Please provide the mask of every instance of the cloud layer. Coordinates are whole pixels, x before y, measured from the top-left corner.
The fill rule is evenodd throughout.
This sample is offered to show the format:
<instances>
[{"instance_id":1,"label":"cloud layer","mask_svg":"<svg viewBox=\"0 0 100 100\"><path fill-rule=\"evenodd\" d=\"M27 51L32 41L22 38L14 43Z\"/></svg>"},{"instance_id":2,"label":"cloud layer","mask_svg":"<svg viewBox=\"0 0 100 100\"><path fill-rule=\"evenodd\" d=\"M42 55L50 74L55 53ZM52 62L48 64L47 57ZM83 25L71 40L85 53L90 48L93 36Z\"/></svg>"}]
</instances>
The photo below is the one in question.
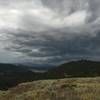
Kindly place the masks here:
<instances>
[{"instance_id":1,"label":"cloud layer","mask_svg":"<svg viewBox=\"0 0 100 100\"><path fill-rule=\"evenodd\" d=\"M100 41L100 12L99 14L100 8L100 1L98 0L52 0L54 1L46 0L10 0L4 1L0 0L0 55L0 59L6 59L5 60L9 58L8 62L16 62L14 61L21 62L30 61L34 63L55 63L73 59L77 59L82 57L85 58L89 58L99 60L100 50L100 45L99 47ZM3 50L4 54L1 54Z\"/></svg>"}]
</instances>

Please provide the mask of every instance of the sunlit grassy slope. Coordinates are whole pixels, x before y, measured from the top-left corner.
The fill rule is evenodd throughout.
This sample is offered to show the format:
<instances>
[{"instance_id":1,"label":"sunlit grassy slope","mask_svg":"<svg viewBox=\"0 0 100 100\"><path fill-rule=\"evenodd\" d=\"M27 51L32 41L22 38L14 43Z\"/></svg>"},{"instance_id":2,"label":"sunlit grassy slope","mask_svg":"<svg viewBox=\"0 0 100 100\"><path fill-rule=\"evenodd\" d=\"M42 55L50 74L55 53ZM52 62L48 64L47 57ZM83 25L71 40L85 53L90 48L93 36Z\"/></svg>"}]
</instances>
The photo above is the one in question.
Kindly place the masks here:
<instances>
[{"instance_id":1,"label":"sunlit grassy slope","mask_svg":"<svg viewBox=\"0 0 100 100\"><path fill-rule=\"evenodd\" d=\"M37 81L26 83L19 84L19 85L15 87L10 89L7 91L0 91L0 100L100 100L100 78L68 78L70 79L65 79L49 80L43 80Z\"/></svg>"}]
</instances>

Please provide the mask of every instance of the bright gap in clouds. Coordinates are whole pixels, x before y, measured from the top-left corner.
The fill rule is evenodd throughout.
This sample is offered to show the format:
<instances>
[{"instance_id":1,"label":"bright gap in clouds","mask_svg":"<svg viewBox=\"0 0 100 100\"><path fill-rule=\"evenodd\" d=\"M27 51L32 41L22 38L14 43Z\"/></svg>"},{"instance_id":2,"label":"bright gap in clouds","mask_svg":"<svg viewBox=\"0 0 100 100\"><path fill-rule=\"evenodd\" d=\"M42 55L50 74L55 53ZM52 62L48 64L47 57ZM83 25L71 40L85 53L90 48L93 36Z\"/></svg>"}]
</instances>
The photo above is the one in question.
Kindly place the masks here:
<instances>
[{"instance_id":1,"label":"bright gap in clouds","mask_svg":"<svg viewBox=\"0 0 100 100\"><path fill-rule=\"evenodd\" d=\"M55 28L64 27L71 26L80 25L85 23L85 19L87 15L87 14L86 10L79 10L78 12L78 10L75 12L69 15L63 16L64 17L60 16L59 17L60 13L57 13L50 9L44 6L40 3L39 2L35 3L33 1L33 7L26 7L30 5L26 4L25 5L25 9L22 9L21 6L19 8L15 8L11 7L9 9L7 8L1 8L0 13L0 25L3 29L3 27L5 28L9 27L7 28L23 28L21 27L25 28L21 25L23 25L23 22L24 24L28 24L28 22L26 21L27 23L24 23L24 22L23 18L24 19L29 21L31 20L32 21L29 26L33 27L35 26L31 26L34 25L34 21L36 25L38 24L42 24L49 27ZM22 4L18 3L18 5L21 4L19 5L24 5ZM25 18L28 17L30 18ZM42 25L41 26L42 28Z\"/></svg>"},{"instance_id":2,"label":"bright gap in clouds","mask_svg":"<svg viewBox=\"0 0 100 100\"><path fill-rule=\"evenodd\" d=\"M19 24L19 20L21 13L19 10L15 9L3 9L5 10L0 10L0 25L1 31L4 27L4 29L11 28L17 28L19 26L18 22Z\"/></svg>"}]
</instances>

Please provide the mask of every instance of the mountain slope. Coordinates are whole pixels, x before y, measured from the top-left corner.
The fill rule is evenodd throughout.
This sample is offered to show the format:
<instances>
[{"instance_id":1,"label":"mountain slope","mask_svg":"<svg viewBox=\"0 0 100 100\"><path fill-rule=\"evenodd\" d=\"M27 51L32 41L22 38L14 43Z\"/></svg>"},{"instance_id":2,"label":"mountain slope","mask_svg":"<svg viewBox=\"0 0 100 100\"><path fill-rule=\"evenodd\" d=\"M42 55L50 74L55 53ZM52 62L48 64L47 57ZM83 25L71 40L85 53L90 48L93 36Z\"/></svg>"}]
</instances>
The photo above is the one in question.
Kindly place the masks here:
<instances>
[{"instance_id":1,"label":"mountain slope","mask_svg":"<svg viewBox=\"0 0 100 100\"><path fill-rule=\"evenodd\" d=\"M100 62L90 61L85 60L81 60L79 61L75 61L63 64L59 66L54 68L51 70L49 70L46 74L48 75L45 75L49 78L57 78L72 77L89 77L90 76L91 77L96 76L100 76Z\"/></svg>"}]
</instances>

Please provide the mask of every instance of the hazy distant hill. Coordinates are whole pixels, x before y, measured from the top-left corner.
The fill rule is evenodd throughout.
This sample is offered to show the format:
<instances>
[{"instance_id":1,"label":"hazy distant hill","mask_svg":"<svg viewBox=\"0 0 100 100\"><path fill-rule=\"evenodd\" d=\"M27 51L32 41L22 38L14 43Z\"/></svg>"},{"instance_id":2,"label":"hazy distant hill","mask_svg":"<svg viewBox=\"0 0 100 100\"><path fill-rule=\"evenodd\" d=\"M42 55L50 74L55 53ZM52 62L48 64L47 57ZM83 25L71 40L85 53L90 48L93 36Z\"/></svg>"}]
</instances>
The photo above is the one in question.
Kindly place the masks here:
<instances>
[{"instance_id":1,"label":"hazy distant hill","mask_svg":"<svg viewBox=\"0 0 100 100\"><path fill-rule=\"evenodd\" d=\"M7 89L9 87L15 86L17 84L23 82L35 80L36 74L28 69L28 68L24 66L20 66L11 64L0 64L0 89Z\"/></svg>"},{"instance_id":2,"label":"hazy distant hill","mask_svg":"<svg viewBox=\"0 0 100 100\"><path fill-rule=\"evenodd\" d=\"M94 77L92 76L96 77L94 76L100 76L100 62L92 61L85 60L81 60L79 61L74 61L67 63L65 63L48 71L46 76L49 78L57 78L72 77Z\"/></svg>"}]
</instances>

